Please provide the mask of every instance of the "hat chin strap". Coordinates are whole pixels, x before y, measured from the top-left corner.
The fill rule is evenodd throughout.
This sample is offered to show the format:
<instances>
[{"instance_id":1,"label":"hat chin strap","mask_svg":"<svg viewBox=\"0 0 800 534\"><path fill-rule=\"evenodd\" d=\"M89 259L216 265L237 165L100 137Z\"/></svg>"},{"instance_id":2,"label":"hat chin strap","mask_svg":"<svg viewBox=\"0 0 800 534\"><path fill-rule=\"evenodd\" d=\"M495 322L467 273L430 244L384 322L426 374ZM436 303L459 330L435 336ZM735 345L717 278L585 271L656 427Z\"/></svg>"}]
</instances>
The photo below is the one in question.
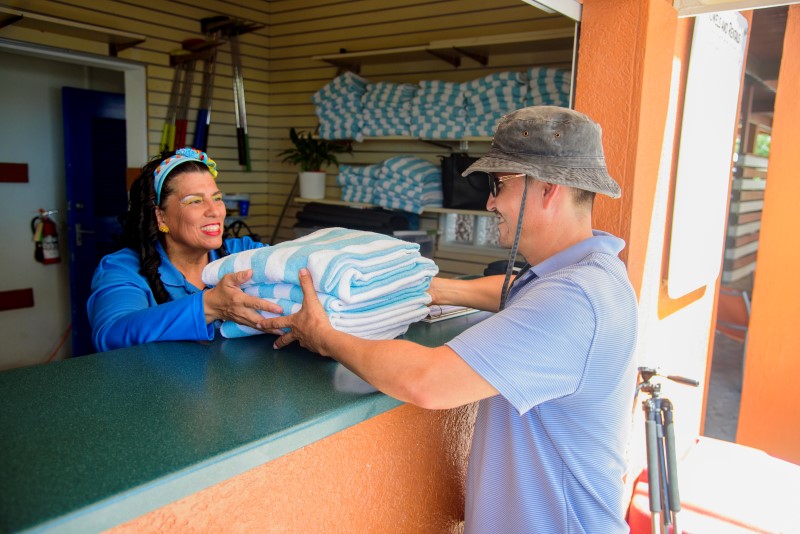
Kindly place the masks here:
<instances>
[{"instance_id":1,"label":"hat chin strap","mask_svg":"<svg viewBox=\"0 0 800 534\"><path fill-rule=\"evenodd\" d=\"M521 200L517 225L513 244L510 252L504 281L502 289L499 310L504 310L506 303L507 295L517 254L523 220L525 204L528 186L528 178L526 174L523 192Z\"/></svg>"}]
</instances>

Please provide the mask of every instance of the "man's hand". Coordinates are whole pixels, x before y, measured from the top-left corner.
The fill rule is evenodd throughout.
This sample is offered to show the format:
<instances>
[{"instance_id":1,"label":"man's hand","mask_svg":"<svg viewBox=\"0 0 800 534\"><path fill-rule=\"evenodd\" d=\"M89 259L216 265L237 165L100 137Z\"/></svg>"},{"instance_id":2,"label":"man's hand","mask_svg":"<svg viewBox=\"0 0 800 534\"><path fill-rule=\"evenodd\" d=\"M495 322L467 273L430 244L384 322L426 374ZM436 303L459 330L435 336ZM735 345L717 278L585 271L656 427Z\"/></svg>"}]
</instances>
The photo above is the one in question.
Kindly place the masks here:
<instances>
[{"instance_id":1,"label":"man's hand","mask_svg":"<svg viewBox=\"0 0 800 534\"><path fill-rule=\"evenodd\" d=\"M216 320L230 320L242 325L257 328L259 323L264 317L257 312L261 310L282 315L283 311L278 305L263 299L245 294L240 287L252 277L252 270L247 270L225 275L218 285L204 292L203 297L204 311L207 325Z\"/></svg>"},{"instance_id":2,"label":"man's hand","mask_svg":"<svg viewBox=\"0 0 800 534\"><path fill-rule=\"evenodd\" d=\"M259 326L262 331L276 334L280 336L274 343L274 348L282 348L295 341L299 342L302 347L325 356L330 356L324 343L337 333L331 325L328 317L316 294L311 276L306 268L300 270L299 275L300 286L304 296L302 307L297 313L287 316L261 320ZM283 332L284 328L290 328L289 333Z\"/></svg>"}]
</instances>

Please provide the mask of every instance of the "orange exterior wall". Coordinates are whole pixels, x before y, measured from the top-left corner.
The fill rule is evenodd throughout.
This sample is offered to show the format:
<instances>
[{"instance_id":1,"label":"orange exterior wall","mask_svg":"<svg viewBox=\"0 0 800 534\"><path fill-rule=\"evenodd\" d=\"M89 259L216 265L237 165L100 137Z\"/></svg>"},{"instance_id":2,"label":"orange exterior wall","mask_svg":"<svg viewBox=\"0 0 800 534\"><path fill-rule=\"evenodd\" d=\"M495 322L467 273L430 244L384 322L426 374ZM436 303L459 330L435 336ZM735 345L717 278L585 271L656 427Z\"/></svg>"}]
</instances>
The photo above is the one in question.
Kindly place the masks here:
<instances>
[{"instance_id":1,"label":"orange exterior wall","mask_svg":"<svg viewBox=\"0 0 800 534\"><path fill-rule=\"evenodd\" d=\"M443 411L422 410L407 404L357 425L112 529L112 533L199 532L307 532L345 533L364 532L453 533L462 531L466 466L476 405Z\"/></svg>"},{"instance_id":2,"label":"orange exterior wall","mask_svg":"<svg viewBox=\"0 0 800 534\"><path fill-rule=\"evenodd\" d=\"M771 145L753 296L737 442L759 448L776 457L800 464L800 404L796 399L797 382L800 377L800 335L797 331L800 320L800 284L797 273L800 262L800 239L797 235L800 180L798 173L798 149L800 145L800 102L796 93L800 85L800 5L789 6L774 114Z\"/></svg>"}]
</instances>

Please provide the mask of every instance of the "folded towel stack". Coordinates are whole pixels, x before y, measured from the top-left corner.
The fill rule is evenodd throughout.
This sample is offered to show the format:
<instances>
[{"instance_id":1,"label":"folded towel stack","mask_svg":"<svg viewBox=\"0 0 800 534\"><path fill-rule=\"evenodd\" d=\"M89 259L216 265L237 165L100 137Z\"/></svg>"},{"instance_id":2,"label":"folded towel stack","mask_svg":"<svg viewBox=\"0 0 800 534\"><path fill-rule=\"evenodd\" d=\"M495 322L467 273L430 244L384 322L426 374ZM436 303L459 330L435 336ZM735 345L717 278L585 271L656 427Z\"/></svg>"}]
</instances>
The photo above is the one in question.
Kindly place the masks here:
<instances>
[{"instance_id":1,"label":"folded towel stack","mask_svg":"<svg viewBox=\"0 0 800 534\"><path fill-rule=\"evenodd\" d=\"M342 189L342 200L349 202L373 203L375 180L382 178L382 164L370 165L354 165L340 164L337 180Z\"/></svg>"},{"instance_id":2,"label":"folded towel stack","mask_svg":"<svg viewBox=\"0 0 800 534\"><path fill-rule=\"evenodd\" d=\"M411 135L426 139L457 139L463 137L467 115L464 85L460 83L433 80L419 82L417 91L412 102Z\"/></svg>"},{"instance_id":3,"label":"folded towel stack","mask_svg":"<svg viewBox=\"0 0 800 534\"><path fill-rule=\"evenodd\" d=\"M300 238L273 246L236 253L210 263L203 271L203 283L215 286L225 274L253 269L253 276L243 287L246 293L278 303L287 315L296 312L302 305L302 291L299 286L299 270L307 266L314 281L314 288L335 329L368 339L391 339L406 332L409 325L425 317L430 299L427 293L431 278L439 272L435 263L419 254L419 245L377 233L335 227L322 229ZM224 337L242 337L262 332L226 320L220 330ZM261 312L264 317L275 317L271 313Z\"/></svg>"},{"instance_id":4,"label":"folded towel stack","mask_svg":"<svg viewBox=\"0 0 800 534\"><path fill-rule=\"evenodd\" d=\"M363 116L364 120L362 130L363 135L376 137L397 135L404 136L410 135L411 112L411 104L416 91L416 85L404 83L378 82L368 84L365 93L362 97Z\"/></svg>"},{"instance_id":5,"label":"folded towel stack","mask_svg":"<svg viewBox=\"0 0 800 534\"><path fill-rule=\"evenodd\" d=\"M373 202L382 207L389 209L399 209L413 213L422 213L424 207L441 207L443 199L441 185L441 167L421 158L409 155L403 155L390 158L382 163L382 178L375 183Z\"/></svg>"},{"instance_id":6,"label":"folded towel stack","mask_svg":"<svg viewBox=\"0 0 800 534\"><path fill-rule=\"evenodd\" d=\"M492 74L466 83L465 88L468 93L466 104L468 120L464 136L488 136L493 135L497 122L505 115L515 110L526 106L526 97L528 92L527 75L520 72L506 71Z\"/></svg>"},{"instance_id":7,"label":"folded towel stack","mask_svg":"<svg viewBox=\"0 0 800 534\"><path fill-rule=\"evenodd\" d=\"M351 72L345 72L332 80L312 96L312 101L315 105L315 111L319 121L319 135L325 139L353 139L359 141L363 140L363 135L361 131L363 126L363 111L361 99L366 90L367 80Z\"/></svg>"},{"instance_id":8,"label":"folded towel stack","mask_svg":"<svg viewBox=\"0 0 800 534\"><path fill-rule=\"evenodd\" d=\"M571 75L570 71L563 69L539 67L535 67L528 70L527 74L528 78L528 89L527 106L542 105L551 105L565 107L569 107L569 100L571 80Z\"/></svg>"}]
</instances>

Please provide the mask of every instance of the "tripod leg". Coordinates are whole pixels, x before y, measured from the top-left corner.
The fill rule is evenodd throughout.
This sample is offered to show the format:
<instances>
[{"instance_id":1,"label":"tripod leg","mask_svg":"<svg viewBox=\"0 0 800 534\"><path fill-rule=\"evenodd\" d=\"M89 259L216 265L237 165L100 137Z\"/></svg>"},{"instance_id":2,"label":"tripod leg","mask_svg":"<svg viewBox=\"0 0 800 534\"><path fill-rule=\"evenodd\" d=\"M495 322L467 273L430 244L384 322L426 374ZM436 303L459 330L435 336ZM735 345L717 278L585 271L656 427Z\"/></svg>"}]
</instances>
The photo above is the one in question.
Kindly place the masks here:
<instances>
[{"instance_id":1,"label":"tripod leg","mask_svg":"<svg viewBox=\"0 0 800 534\"><path fill-rule=\"evenodd\" d=\"M646 416L645 425L647 457L649 503L651 515L651 530L653 534L660 532L659 526L661 522L660 517L662 511L660 485L660 471L659 452L657 432L657 427L655 418L657 413L654 404L652 400L643 401L643 408Z\"/></svg>"},{"instance_id":2,"label":"tripod leg","mask_svg":"<svg viewBox=\"0 0 800 534\"><path fill-rule=\"evenodd\" d=\"M677 519L678 513L681 509L681 503L680 498L675 447L673 419L673 407L671 402L667 399L662 399L662 412L664 416L664 432L666 452L667 468L667 475L669 483L669 511L664 511L671 514L672 518L674 534L681 534Z\"/></svg>"},{"instance_id":3,"label":"tripod leg","mask_svg":"<svg viewBox=\"0 0 800 534\"><path fill-rule=\"evenodd\" d=\"M660 486L660 495L662 512L661 521L663 534L668 534L672 522L672 517L670 513L670 494L669 480L667 474L667 470L666 455L664 439L664 431L661 408L660 399L655 399L657 409L655 413L656 437L658 468L658 482Z\"/></svg>"}]
</instances>

